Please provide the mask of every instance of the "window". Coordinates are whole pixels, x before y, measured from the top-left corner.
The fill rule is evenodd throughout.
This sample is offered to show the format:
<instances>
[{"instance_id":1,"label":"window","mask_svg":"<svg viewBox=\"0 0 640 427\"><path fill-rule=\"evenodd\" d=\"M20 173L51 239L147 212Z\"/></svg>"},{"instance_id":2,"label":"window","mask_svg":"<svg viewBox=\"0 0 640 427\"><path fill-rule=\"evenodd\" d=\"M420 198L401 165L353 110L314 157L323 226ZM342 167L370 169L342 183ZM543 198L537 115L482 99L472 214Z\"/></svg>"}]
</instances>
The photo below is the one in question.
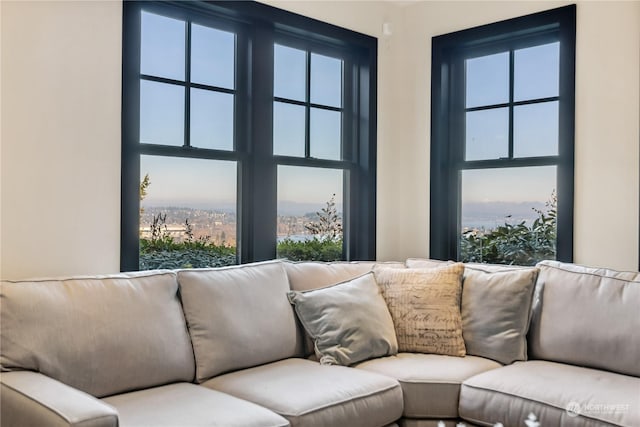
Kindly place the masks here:
<instances>
[{"instance_id":1,"label":"window","mask_svg":"<svg viewBox=\"0 0 640 427\"><path fill-rule=\"evenodd\" d=\"M342 105L350 103L349 94L345 90L344 77L345 65L349 60L338 52L303 44L289 45L284 41L274 44L274 79L273 150L278 166L277 176L278 212L278 257L294 259L333 260L343 259L344 243L342 228L343 216L344 184L349 175L349 149L351 145L349 134L343 134L349 127L343 126L345 111Z\"/></svg>"},{"instance_id":2,"label":"window","mask_svg":"<svg viewBox=\"0 0 640 427\"><path fill-rule=\"evenodd\" d=\"M376 39L253 2L182 2L178 4L159 2L124 2L121 270L216 266L282 257L315 258L317 254L334 259L373 259L375 255L375 202L376 80L377 44ZM322 244L313 251L298 249L311 241ZM318 227L329 217L336 233L329 233L330 227Z\"/></svg>"},{"instance_id":3,"label":"window","mask_svg":"<svg viewBox=\"0 0 640 427\"><path fill-rule=\"evenodd\" d=\"M572 260L573 210L575 23L575 5L436 37L433 41L432 62L431 208L430 244L431 257L476 262L534 264L542 259Z\"/></svg>"}]
</instances>

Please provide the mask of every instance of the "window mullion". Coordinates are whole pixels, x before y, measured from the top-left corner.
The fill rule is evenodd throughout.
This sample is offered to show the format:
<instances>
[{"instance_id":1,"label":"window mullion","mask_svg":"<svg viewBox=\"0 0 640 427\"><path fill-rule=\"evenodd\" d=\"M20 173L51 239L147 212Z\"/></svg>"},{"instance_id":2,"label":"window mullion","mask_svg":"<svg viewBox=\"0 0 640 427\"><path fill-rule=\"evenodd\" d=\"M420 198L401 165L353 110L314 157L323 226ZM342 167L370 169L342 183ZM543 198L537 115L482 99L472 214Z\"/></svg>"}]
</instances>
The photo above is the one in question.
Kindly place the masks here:
<instances>
[{"instance_id":1,"label":"window mullion","mask_svg":"<svg viewBox=\"0 0 640 427\"><path fill-rule=\"evenodd\" d=\"M184 117L184 147L190 147L190 106L190 87L191 55L191 22L186 20L185 31L185 94Z\"/></svg>"},{"instance_id":2,"label":"window mullion","mask_svg":"<svg viewBox=\"0 0 640 427\"><path fill-rule=\"evenodd\" d=\"M242 263L272 259L276 257L277 215L277 165L273 155L273 135L274 73L274 34L268 26L257 24L253 26L251 45L250 82L249 95L251 99L251 145L250 149L251 157L245 177L249 182L243 182L243 188L246 202L243 218L247 223L243 229L246 233L246 246L243 250L241 259Z\"/></svg>"},{"instance_id":3,"label":"window mullion","mask_svg":"<svg viewBox=\"0 0 640 427\"><path fill-rule=\"evenodd\" d=\"M311 75L311 54L308 50L306 53L306 75L305 100L306 104L305 109L305 158L310 158L310 97Z\"/></svg>"},{"instance_id":4,"label":"window mullion","mask_svg":"<svg viewBox=\"0 0 640 427\"><path fill-rule=\"evenodd\" d=\"M514 78L515 58L514 51L513 49L509 51L509 116L508 139L508 158L513 160L514 152Z\"/></svg>"}]
</instances>

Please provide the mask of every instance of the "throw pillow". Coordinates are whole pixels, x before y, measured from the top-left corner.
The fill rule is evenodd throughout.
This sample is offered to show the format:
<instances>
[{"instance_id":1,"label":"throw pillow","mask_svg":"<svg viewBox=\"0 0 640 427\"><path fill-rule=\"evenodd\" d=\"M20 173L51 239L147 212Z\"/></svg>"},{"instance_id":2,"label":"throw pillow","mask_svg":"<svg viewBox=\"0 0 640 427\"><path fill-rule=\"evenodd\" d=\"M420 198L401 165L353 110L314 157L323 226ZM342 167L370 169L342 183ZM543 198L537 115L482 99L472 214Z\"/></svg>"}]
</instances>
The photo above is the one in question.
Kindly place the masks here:
<instances>
[{"instance_id":1,"label":"throw pillow","mask_svg":"<svg viewBox=\"0 0 640 427\"><path fill-rule=\"evenodd\" d=\"M394 324L400 352L414 352L461 356L465 356L465 347L462 334L462 322L460 310L461 285L464 266L461 262L441 267L426 269L382 269L375 271L376 279L382 290L382 294L388 305Z\"/></svg>"},{"instance_id":2,"label":"throw pillow","mask_svg":"<svg viewBox=\"0 0 640 427\"><path fill-rule=\"evenodd\" d=\"M408 268L436 268L455 263L455 261L445 261L432 259L416 258L408 258L405 262L405 266Z\"/></svg>"},{"instance_id":3,"label":"throw pillow","mask_svg":"<svg viewBox=\"0 0 640 427\"><path fill-rule=\"evenodd\" d=\"M295 310L303 326L314 342L315 352L321 364L349 365L372 358L396 354L398 349L393 323L388 309L372 273L368 273L352 280L329 287L304 292L292 291L288 293L290 302L295 306Z\"/></svg>"},{"instance_id":4,"label":"throw pillow","mask_svg":"<svg viewBox=\"0 0 640 427\"><path fill-rule=\"evenodd\" d=\"M528 268L467 265L464 274L461 309L463 326L463 336L468 354L484 357L506 364L527 360L527 347L526 336L529 327L531 307L538 268Z\"/></svg>"}]
</instances>

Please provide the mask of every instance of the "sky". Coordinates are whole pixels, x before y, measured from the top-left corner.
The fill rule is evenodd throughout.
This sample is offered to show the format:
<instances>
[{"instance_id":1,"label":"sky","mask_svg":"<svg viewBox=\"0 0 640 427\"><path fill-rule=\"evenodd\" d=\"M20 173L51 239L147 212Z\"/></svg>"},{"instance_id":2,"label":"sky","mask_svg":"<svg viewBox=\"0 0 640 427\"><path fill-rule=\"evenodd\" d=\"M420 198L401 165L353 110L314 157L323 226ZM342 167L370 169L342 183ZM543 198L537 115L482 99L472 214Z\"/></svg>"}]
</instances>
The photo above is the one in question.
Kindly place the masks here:
<instances>
[{"instance_id":1,"label":"sky","mask_svg":"<svg viewBox=\"0 0 640 427\"><path fill-rule=\"evenodd\" d=\"M514 66L514 101L525 101L531 99L558 96L559 74L559 42L515 51ZM514 107L514 157L526 157L552 155L558 155L558 100L539 104L525 105ZM509 102L509 54L505 52L466 60L466 107L470 108L505 103ZM509 116L508 107L466 112L466 160L480 160L504 157L508 156L508 138Z\"/></svg>"},{"instance_id":2,"label":"sky","mask_svg":"<svg viewBox=\"0 0 640 427\"><path fill-rule=\"evenodd\" d=\"M235 162L141 156L141 177L148 173L152 179L145 205L179 204L197 207L234 206L236 198L236 166ZM556 178L555 167L462 171L462 203L547 201L555 187ZM184 142L184 87L142 80L141 85L140 142L181 146ZM179 80L185 79L185 22L142 12L141 73ZM233 33L192 24L191 81L234 90L235 37ZM233 118L234 94L192 88L190 112L190 138L192 146L229 150L233 148ZM558 101L514 107L514 156L521 157L558 154ZM518 101L558 95L559 43L551 44L515 51L514 98ZM278 201L323 205L335 193L337 202L343 198L343 172L339 170L278 166ZM507 52L466 60L466 107L470 108L508 102L509 84L509 60ZM466 112L466 160L475 160L505 157L508 153L508 108ZM306 94L306 55L304 51L281 45L274 45L274 97L305 102ZM274 154L304 157L305 107L274 100ZM340 108L341 102L343 62L338 59L311 53L310 102ZM310 153L313 158L340 159L341 143L341 112L310 108Z\"/></svg>"},{"instance_id":3,"label":"sky","mask_svg":"<svg viewBox=\"0 0 640 427\"><path fill-rule=\"evenodd\" d=\"M514 203L528 201L547 201L556 187L556 166L538 166L531 167L484 169L463 170L461 174L462 186L462 198L463 202L483 203L497 201Z\"/></svg>"}]
</instances>

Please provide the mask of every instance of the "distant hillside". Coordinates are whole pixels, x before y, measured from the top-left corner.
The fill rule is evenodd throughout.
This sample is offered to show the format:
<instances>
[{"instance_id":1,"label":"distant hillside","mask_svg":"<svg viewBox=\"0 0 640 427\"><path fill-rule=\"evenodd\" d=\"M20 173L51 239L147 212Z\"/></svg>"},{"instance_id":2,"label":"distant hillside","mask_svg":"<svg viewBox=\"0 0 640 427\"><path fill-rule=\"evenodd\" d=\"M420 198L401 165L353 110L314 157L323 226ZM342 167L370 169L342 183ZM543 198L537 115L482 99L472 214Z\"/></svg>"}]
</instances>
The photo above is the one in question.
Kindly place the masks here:
<instances>
[{"instance_id":1,"label":"distant hillside","mask_svg":"<svg viewBox=\"0 0 640 427\"><path fill-rule=\"evenodd\" d=\"M152 200L145 199L140 205L145 208L166 208L170 207L170 209L197 209L215 211L235 212L236 208L236 204L235 201L213 201L209 202L205 201L175 200L154 199Z\"/></svg>"},{"instance_id":2,"label":"distant hillside","mask_svg":"<svg viewBox=\"0 0 640 427\"><path fill-rule=\"evenodd\" d=\"M318 203L301 203L289 201L278 201L278 214L288 216L303 216L307 214L312 214L319 211L326 206L326 202ZM340 214L342 211L342 203L336 203L336 208Z\"/></svg>"},{"instance_id":3,"label":"distant hillside","mask_svg":"<svg viewBox=\"0 0 640 427\"><path fill-rule=\"evenodd\" d=\"M235 212L236 208L235 202L205 202L183 201L175 200L171 201L163 200L156 200L150 201L146 200L141 204L145 209L162 208L166 209L169 205L173 209L197 209L215 211ZM278 215L291 216L303 216L309 214L313 214L326 206L326 202L314 203L302 203L290 201L278 201ZM342 211L342 204L337 202L336 207L340 214Z\"/></svg>"},{"instance_id":4,"label":"distant hillside","mask_svg":"<svg viewBox=\"0 0 640 427\"><path fill-rule=\"evenodd\" d=\"M473 228L477 227L494 228L495 226L503 224L507 221L511 223L517 223L522 221L531 222L539 215L533 209L546 210L545 204L541 202L520 202L516 203L508 202L471 202L462 204L462 226Z\"/></svg>"}]
</instances>

